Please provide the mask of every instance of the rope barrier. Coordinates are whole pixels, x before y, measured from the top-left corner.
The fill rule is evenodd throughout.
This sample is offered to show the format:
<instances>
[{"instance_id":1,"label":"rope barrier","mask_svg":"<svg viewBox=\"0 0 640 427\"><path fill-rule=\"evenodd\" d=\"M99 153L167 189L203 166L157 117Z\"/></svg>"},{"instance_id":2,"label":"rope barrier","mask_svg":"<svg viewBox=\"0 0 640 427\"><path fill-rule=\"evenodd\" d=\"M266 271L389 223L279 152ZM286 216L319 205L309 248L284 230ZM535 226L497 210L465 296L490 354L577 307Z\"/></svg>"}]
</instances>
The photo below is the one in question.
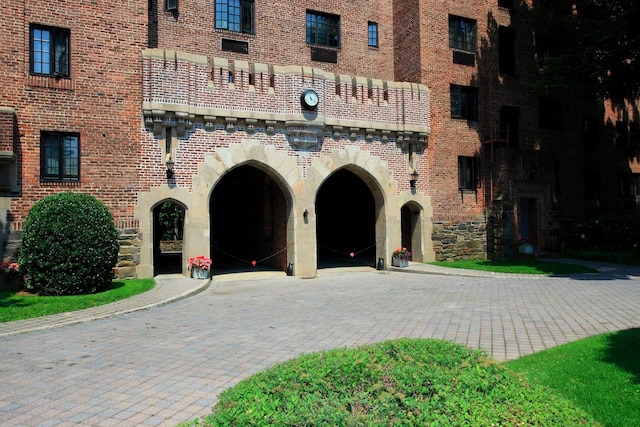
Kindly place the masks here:
<instances>
[{"instance_id":1,"label":"rope barrier","mask_svg":"<svg viewBox=\"0 0 640 427\"><path fill-rule=\"evenodd\" d=\"M378 241L358 251L354 251L347 253L331 248L328 247L324 245L318 244L319 247L332 252L336 253L336 254L348 256L353 258L355 256L367 251L372 248L376 246L377 244L382 242L382 240L378 240Z\"/></svg>"},{"instance_id":2,"label":"rope barrier","mask_svg":"<svg viewBox=\"0 0 640 427\"><path fill-rule=\"evenodd\" d=\"M280 254L286 250L286 246L278 251L259 260L252 260L250 261L246 259L238 257L219 248L215 246L212 246L213 249L237 261L244 263L250 263L254 268L257 264L268 260Z\"/></svg>"}]
</instances>

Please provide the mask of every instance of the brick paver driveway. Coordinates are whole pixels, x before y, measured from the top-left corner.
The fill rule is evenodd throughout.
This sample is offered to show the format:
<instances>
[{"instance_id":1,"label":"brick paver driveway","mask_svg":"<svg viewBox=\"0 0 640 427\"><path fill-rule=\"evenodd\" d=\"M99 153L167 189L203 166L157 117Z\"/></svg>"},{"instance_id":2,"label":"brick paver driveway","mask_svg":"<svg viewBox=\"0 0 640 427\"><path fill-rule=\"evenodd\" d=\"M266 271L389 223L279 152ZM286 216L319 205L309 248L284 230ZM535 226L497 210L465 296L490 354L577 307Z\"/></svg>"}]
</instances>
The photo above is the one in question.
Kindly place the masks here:
<instances>
[{"instance_id":1,"label":"brick paver driveway","mask_svg":"<svg viewBox=\"0 0 640 427\"><path fill-rule=\"evenodd\" d=\"M470 277L396 272L369 272L321 276L315 279L286 278L213 283L205 292L170 305L114 318L0 338L0 425L174 425L207 413L221 391L253 373L302 353L404 337L434 337L482 348L499 360L511 359L589 335L640 326L640 276L617 273L558 278L544 277Z\"/></svg>"}]
</instances>

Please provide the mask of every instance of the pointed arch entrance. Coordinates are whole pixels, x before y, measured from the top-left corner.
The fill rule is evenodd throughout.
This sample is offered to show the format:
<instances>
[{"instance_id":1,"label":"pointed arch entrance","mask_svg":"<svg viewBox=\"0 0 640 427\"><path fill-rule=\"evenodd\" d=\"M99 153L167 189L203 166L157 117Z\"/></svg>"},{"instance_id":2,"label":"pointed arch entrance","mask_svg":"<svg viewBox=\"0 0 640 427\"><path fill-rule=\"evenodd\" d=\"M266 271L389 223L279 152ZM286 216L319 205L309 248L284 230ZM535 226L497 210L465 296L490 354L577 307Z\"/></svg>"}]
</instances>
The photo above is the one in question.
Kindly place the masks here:
<instances>
[{"instance_id":1,"label":"pointed arch entrance","mask_svg":"<svg viewBox=\"0 0 640 427\"><path fill-rule=\"evenodd\" d=\"M223 176L213 189L210 200L211 247L210 251L214 264L212 270L213 274L259 270L285 271L287 266L287 225L289 217L290 203L278 182L268 173L255 165L244 164L231 170Z\"/></svg>"},{"instance_id":2,"label":"pointed arch entrance","mask_svg":"<svg viewBox=\"0 0 640 427\"><path fill-rule=\"evenodd\" d=\"M323 268L353 266L369 266L374 267L376 262L376 201L372 191L362 178L352 171L343 168L335 172L324 181L318 191L316 199L316 214L317 256L318 268Z\"/></svg>"},{"instance_id":3,"label":"pointed arch entrance","mask_svg":"<svg viewBox=\"0 0 640 427\"><path fill-rule=\"evenodd\" d=\"M424 259L422 251L422 232L421 225L422 223L420 219L421 209L417 203L410 202L403 205L401 209L401 241L402 247L406 247L412 254L411 261L423 262Z\"/></svg>"},{"instance_id":4,"label":"pointed arch entrance","mask_svg":"<svg viewBox=\"0 0 640 427\"><path fill-rule=\"evenodd\" d=\"M185 207L176 201L171 199L165 199L157 204L153 209L153 265L154 275L163 274L182 273L182 254L184 227Z\"/></svg>"}]
</instances>

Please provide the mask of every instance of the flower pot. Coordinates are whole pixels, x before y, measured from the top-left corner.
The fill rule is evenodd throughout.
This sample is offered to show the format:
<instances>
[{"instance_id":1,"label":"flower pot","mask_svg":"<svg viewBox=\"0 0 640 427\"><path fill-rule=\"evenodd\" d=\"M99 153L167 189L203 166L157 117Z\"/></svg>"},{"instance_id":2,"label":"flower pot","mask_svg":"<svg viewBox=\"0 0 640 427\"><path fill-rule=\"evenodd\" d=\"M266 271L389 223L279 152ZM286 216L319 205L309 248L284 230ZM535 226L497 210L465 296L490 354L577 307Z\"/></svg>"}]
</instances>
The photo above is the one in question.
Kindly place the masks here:
<instances>
[{"instance_id":1,"label":"flower pot","mask_svg":"<svg viewBox=\"0 0 640 427\"><path fill-rule=\"evenodd\" d=\"M396 257L392 257L392 266L397 267L407 267L408 265L408 260L406 259Z\"/></svg>"},{"instance_id":2,"label":"flower pot","mask_svg":"<svg viewBox=\"0 0 640 427\"><path fill-rule=\"evenodd\" d=\"M199 279L208 279L210 276L210 271L208 270L193 266L191 272L192 270L192 278Z\"/></svg>"}]
</instances>

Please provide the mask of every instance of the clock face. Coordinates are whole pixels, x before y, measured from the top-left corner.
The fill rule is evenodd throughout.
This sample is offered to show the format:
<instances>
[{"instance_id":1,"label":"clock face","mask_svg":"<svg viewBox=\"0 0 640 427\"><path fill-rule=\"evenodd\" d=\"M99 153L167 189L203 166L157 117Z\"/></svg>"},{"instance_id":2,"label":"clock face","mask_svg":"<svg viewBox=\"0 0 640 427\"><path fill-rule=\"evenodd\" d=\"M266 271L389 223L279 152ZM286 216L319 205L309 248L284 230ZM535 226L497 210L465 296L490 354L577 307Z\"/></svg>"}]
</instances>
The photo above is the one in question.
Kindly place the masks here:
<instances>
[{"instance_id":1,"label":"clock face","mask_svg":"<svg viewBox=\"0 0 640 427\"><path fill-rule=\"evenodd\" d=\"M318 105L319 99L317 94L314 90L308 89L303 92L301 98L303 105L310 108L314 108Z\"/></svg>"}]
</instances>

